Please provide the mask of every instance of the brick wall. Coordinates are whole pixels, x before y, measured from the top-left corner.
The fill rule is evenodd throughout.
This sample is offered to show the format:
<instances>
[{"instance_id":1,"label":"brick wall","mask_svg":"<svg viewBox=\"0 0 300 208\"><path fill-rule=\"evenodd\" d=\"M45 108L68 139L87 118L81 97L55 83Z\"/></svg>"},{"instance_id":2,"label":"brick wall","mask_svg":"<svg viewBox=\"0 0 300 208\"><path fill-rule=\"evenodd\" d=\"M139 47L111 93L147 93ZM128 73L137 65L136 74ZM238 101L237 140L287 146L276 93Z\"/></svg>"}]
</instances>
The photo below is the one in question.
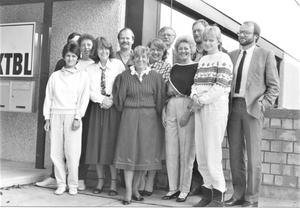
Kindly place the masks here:
<instances>
[{"instance_id":1,"label":"brick wall","mask_svg":"<svg viewBox=\"0 0 300 208\"><path fill-rule=\"evenodd\" d=\"M300 119L300 110L269 109L265 114L264 125L262 135L262 149L261 153L262 167L262 181L261 196L280 198L300 199ZM229 147L226 133L224 139L222 146L223 146L223 169L225 178L228 183L226 184L231 184L231 176L229 156ZM166 175L167 173L165 168L158 173L158 187L166 188Z\"/></svg>"}]
</instances>

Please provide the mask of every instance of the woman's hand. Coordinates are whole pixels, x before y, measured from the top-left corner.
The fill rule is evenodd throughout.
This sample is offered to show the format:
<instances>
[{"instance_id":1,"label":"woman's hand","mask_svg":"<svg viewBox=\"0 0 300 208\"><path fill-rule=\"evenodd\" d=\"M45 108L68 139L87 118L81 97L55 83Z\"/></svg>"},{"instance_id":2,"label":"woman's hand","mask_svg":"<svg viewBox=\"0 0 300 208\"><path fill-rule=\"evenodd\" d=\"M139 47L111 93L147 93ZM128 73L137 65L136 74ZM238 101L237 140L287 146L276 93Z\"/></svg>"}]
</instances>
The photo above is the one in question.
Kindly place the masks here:
<instances>
[{"instance_id":1,"label":"woman's hand","mask_svg":"<svg viewBox=\"0 0 300 208\"><path fill-rule=\"evenodd\" d=\"M105 109L109 109L113 104L113 102L112 98L108 97L105 97L100 105L101 108Z\"/></svg>"},{"instance_id":2,"label":"woman's hand","mask_svg":"<svg viewBox=\"0 0 300 208\"><path fill-rule=\"evenodd\" d=\"M49 131L50 129L50 119L47 119L44 126L45 131Z\"/></svg>"},{"instance_id":3,"label":"woman's hand","mask_svg":"<svg viewBox=\"0 0 300 208\"><path fill-rule=\"evenodd\" d=\"M78 119L74 119L72 125L72 130L75 131L79 129L81 123Z\"/></svg>"},{"instance_id":4,"label":"woman's hand","mask_svg":"<svg viewBox=\"0 0 300 208\"><path fill-rule=\"evenodd\" d=\"M167 122L166 108L165 106L162 111L162 124L164 127L165 128L166 128Z\"/></svg>"},{"instance_id":5,"label":"woman's hand","mask_svg":"<svg viewBox=\"0 0 300 208\"><path fill-rule=\"evenodd\" d=\"M187 124L189 120L191 113L188 109L186 112L185 110L185 112L181 117L179 122L180 126L181 127L185 127Z\"/></svg>"}]
</instances>

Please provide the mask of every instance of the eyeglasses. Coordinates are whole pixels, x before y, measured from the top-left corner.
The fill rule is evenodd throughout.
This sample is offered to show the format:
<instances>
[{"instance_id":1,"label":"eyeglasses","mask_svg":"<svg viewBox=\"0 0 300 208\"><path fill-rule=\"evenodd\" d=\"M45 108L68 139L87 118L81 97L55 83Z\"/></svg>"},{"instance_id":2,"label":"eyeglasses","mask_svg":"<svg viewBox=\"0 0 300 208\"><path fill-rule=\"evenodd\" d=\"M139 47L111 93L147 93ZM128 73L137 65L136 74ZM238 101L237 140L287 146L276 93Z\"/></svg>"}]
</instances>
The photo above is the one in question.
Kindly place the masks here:
<instances>
[{"instance_id":1,"label":"eyeglasses","mask_svg":"<svg viewBox=\"0 0 300 208\"><path fill-rule=\"evenodd\" d=\"M173 34L162 33L164 34L160 34L161 37L166 37L164 36L169 37L173 36Z\"/></svg>"},{"instance_id":2,"label":"eyeglasses","mask_svg":"<svg viewBox=\"0 0 300 208\"><path fill-rule=\"evenodd\" d=\"M237 34L239 36L243 34L243 35L247 36L251 34L253 34L253 32L245 31L238 31Z\"/></svg>"}]
</instances>

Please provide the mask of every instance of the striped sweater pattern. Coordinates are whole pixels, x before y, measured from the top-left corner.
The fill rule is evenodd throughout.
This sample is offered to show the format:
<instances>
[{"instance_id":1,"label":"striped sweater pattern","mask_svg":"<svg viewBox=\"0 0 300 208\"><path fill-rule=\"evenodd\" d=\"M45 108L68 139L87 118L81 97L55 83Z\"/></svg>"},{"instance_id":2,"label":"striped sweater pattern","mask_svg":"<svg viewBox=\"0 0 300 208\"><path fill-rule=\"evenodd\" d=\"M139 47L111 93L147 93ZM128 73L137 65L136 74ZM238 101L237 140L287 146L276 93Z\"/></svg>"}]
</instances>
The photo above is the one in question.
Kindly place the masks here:
<instances>
[{"instance_id":1,"label":"striped sweater pattern","mask_svg":"<svg viewBox=\"0 0 300 208\"><path fill-rule=\"evenodd\" d=\"M232 80L232 67L233 67L229 57L223 56L224 53L220 52L222 56L218 56L219 59L215 59L218 57L212 57L206 56L204 57L200 60L198 68L194 78L194 83L197 85L213 85L215 84L225 88L230 88Z\"/></svg>"}]
</instances>

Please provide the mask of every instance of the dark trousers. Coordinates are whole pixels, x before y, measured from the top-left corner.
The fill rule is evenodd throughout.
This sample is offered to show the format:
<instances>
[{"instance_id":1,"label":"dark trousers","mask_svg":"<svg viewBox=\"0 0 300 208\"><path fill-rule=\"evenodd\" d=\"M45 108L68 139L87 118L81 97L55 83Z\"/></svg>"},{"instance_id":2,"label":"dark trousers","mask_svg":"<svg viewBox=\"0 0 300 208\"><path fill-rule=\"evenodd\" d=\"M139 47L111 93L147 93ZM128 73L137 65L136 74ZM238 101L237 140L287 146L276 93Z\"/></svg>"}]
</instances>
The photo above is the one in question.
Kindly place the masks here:
<instances>
[{"instance_id":1,"label":"dark trousers","mask_svg":"<svg viewBox=\"0 0 300 208\"><path fill-rule=\"evenodd\" d=\"M258 201L260 187L262 174L261 169L261 138L263 114L261 118L255 118L247 113L245 100L233 99L232 107L232 111L228 120L227 132L229 144L230 162L232 176L233 190L234 188L233 199L239 199L244 198L248 201ZM247 151L247 166L246 163L246 159L245 155Z\"/></svg>"}]
</instances>

